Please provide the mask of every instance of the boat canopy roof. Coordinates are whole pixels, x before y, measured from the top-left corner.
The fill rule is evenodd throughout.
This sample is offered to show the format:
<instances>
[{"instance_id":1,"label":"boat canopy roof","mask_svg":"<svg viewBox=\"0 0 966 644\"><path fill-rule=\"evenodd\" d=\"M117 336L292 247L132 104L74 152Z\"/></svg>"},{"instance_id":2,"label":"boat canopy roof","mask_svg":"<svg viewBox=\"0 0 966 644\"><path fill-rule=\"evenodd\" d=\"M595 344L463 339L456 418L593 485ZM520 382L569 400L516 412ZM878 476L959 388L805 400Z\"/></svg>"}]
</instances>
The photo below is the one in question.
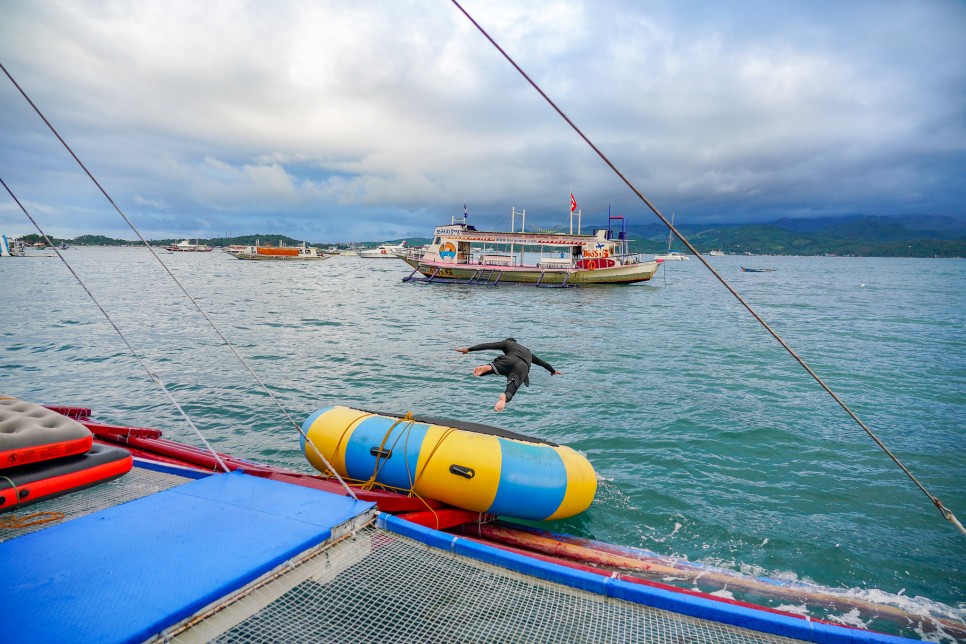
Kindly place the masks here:
<instances>
[{"instance_id":1,"label":"boat canopy roof","mask_svg":"<svg viewBox=\"0 0 966 644\"><path fill-rule=\"evenodd\" d=\"M601 230L595 235L577 235L561 233L496 232L472 230L462 230L448 226L437 229L436 236L441 237L455 238L462 241L493 243L572 247L592 244L602 241L609 241L604 236L607 230Z\"/></svg>"}]
</instances>

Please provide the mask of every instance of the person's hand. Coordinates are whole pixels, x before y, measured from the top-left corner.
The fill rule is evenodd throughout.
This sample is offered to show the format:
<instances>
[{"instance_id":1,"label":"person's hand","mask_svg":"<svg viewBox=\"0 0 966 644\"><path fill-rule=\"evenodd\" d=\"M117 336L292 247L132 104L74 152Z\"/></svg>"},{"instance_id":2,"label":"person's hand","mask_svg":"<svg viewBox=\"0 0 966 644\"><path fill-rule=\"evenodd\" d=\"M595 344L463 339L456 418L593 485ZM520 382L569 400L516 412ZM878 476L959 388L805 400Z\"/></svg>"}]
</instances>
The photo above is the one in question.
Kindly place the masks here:
<instances>
[{"instance_id":1,"label":"person's hand","mask_svg":"<svg viewBox=\"0 0 966 644\"><path fill-rule=\"evenodd\" d=\"M454 350L463 354L467 354L469 351L469 349L464 347L462 348L457 348Z\"/></svg>"},{"instance_id":2,"label":"person's hand","mask_svg":"<svg viewBox=\"0 0 966 644\"><path fill-rule=\"evenodd\" d=\"M506 405L506 399L504 394L502 394L493 409L497 412L503 411Z\"/></svg>"}]
</instances>

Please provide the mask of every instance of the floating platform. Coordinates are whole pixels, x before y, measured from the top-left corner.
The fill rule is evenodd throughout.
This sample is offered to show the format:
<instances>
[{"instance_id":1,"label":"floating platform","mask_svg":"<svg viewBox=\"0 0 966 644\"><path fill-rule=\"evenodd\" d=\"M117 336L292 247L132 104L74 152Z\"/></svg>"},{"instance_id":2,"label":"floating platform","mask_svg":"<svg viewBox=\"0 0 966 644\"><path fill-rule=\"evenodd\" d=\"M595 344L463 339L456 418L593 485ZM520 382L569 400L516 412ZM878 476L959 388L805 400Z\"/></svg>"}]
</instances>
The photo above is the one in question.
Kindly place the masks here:
<instances>
[{"instance_id":1,"label":"floating platform","mask_svg":"<svg viewBox=\"0 0 966 644\"><path fill-rule=\"evenodd\" d=\"M532 520L551 520L575 516L589 507L596 493L597 479L593 468L584 456L570 448L487 425L429 417L403 417L337 406L322 408L307 418L303 425L303 432L341 476L356 481L364 481L402 491L411 491L420 497L437 500L466 510ZM303 437L301 449L315 469L325 472L326 467Z\"/></svg>"}]
</instances>

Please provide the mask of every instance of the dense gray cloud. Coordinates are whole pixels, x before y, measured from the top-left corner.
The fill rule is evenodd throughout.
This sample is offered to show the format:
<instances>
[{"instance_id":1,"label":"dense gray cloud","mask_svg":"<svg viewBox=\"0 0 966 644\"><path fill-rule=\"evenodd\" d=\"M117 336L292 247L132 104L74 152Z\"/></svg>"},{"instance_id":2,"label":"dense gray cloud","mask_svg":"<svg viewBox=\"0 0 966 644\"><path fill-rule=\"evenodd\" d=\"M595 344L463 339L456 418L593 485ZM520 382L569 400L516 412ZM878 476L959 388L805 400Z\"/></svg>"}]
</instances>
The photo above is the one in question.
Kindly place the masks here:
<instances>
[{"instance_id":1,"label":"dense gray cloud","mask_svg":"<svg viewBox=\"0 0 966 644\"><path fill-rule=\"evenodd\" d=\"M451 4L434 0L227 2L0 0L0 60L135 224L150 238L276 232L316 241L376 240L428 233L468 205L474 223L505 227L512 207L527 209L530 223L565 226L572 188L588 221L612 207L640 223L654 221L641 203ZM966 215L966 6L957 0L819 2L515 1L464 0L464 6L639 189L664 212L676 211L679 222L738 221L856 213ZM52 235L92 233L133 236L5 77L0 79L0 175ZM32 232L20 209L4 194L0 200L0 232Z\"/></svg>"}]
</instances>

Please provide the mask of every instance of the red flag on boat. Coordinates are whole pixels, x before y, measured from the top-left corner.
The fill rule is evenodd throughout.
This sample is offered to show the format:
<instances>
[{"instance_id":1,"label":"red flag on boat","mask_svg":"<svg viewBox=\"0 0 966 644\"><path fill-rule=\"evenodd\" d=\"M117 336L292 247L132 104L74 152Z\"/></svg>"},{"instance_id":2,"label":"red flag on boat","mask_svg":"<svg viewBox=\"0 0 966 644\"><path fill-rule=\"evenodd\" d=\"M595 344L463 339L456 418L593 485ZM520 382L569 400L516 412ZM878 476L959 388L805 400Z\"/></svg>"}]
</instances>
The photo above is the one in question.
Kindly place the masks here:
<instances>
[{"instance_id":1,"label":"red flag on boat","mask_svg":"<svg viewBox=\"0 0 966 644\"><path fill-rule=\"evenodd\" d=\"M571 198L571 203L570 205L571 213L575 212L577 208L577 203L573 194L572 192L570 196Z\"/></svg>"}]
</instances>

